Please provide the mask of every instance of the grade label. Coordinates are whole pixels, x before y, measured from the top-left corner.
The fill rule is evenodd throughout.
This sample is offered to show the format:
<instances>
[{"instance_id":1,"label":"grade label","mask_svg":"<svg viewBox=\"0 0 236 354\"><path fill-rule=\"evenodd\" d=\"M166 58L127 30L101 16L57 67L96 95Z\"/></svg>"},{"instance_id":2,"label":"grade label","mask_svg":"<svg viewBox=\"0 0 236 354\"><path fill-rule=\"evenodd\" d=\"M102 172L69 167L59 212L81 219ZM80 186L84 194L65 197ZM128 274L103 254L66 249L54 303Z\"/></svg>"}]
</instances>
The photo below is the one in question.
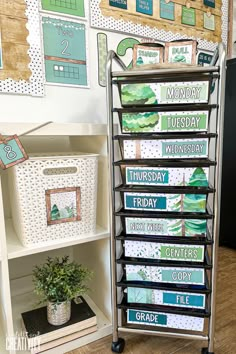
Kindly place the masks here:
<instances>
[{"instance_id":1,"label":"grade label","mask_svg":"<svg viewBox=\"0 0 236 354\"><path fill-rule=\"evenodd\" d=\"M153 326L167 327L172 328L186 330L199 331L203 331L204 325L204 318L195 317L191 316L180 315L170 314L165 314L157 312L149 311L145 311L133 309L127 309L127 322L135 324L141 324Z\"/></svg>"}]
</instances>

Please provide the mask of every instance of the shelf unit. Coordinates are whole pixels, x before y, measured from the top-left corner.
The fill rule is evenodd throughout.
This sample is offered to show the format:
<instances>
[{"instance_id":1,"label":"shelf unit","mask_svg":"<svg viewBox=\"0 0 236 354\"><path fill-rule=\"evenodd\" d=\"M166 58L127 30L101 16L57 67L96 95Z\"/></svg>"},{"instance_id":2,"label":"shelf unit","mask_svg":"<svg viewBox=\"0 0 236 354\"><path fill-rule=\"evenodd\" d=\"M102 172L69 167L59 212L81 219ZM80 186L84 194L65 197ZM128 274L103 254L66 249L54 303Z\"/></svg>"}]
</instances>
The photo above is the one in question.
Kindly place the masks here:
<instances>
[{"instance_id":1,"label":"shelf unit","mask_svg":"<svg viewBox=\"0 0 236 354\"><path fill-rule=\"evenodd\" d=\"M205 341L208 347L202 348L202 354L213 354L214 350L216 273L218 240L219 234L219 219L222 159L222 147L226 62L224 45L220 44L215 53L213 66L203 67L193 66L189 67L148 70L136 69L128 70L122 61L113 51L109 52L107 64L107 101L109 133L109 144L110 198L111 210L110 217L111 231L113 323L113 333L112 352L122 353L126 342L118 335L123 332ZM193 112L198 110L199 118L202 111L207 112L205 129L197 126L189 132L186 125L181 131L181 126L171 130L166 129L167 117L190 117L196 117ZM150 177L147 183L147 175L155 169L155 176L169 170L170 181L155 182ZM201 151L184 154L186 142L194 147L194 140L202 145ZM186 201L204 199L204 209L196 202L195 209L188 206ZM207 183L200 181L196 183L196 174L200 169L208 179ZM184 88L194 87L192 100L183 95ZM204 81L208 89L208 96L196 95L197 87L202 87L198 92L204 92ZM201 252L201 258L197 259L192 253L198 248ZM187 186L185 176L187 169L192 169ZM192 274L201 275L201 280L193 280ZM121 67L122 71L113 71L113 64ZM169 201L177 196L179 198L175 205ZM120 128L117 132L114 126L118 121ZM131 172L135 176L136 170L140 177L131 177ZM168 256L167 249L173 251L172 256ZM120 103L117 107L118 97L120 95ZM170 149L174 144L175 153ZM207 146L204 153L203 145ZM178 91L181 86L182 94ZM168 150L165 150L168 141ZM149 125L149 131L145 128Z\"/></svg>"},{"instance_id":2,"label":"shelf unit","mask_svg":"<svg viewBox=\"0 0 236 354\"><path fill-rule=\"evenodd\" d=\"M112 333L111 317L110 276L110 267L109 240L110 236L108 212L108 176L107 167L108 163L107 148L107 126L103 124L72 123L62 124L52 123L35 130L41 124L33 123L1 123L1 133L6 136L15 134L19 135L24 147L28 153L61 152L86 152L99 154L98 167L98 193L97 224L95 233L83 235L70 239L66 239L31 247L24 247L18 238L11 219L11 207L8 197L8 170L1 171L0 196L0 284L1 292L0 296L2 313L0 315L0 320L5 326L1 327L0 338L0 354L8 353L15 354L14 348L5 349L5 341L6 335L10 338L22 332L20 321L20 313L31 310L37 302L37 298L33 295L32 276L32 269L35 264L41 264L47 256L68 254L73 259L86 266L94 271L94 277L90 285L91 291L86 299L89 304L97 315L98 327L97 331L93 333L70 342L54 349L49 350L44 354L64 353L99 339Z\"/></svg>"}]
</instances>

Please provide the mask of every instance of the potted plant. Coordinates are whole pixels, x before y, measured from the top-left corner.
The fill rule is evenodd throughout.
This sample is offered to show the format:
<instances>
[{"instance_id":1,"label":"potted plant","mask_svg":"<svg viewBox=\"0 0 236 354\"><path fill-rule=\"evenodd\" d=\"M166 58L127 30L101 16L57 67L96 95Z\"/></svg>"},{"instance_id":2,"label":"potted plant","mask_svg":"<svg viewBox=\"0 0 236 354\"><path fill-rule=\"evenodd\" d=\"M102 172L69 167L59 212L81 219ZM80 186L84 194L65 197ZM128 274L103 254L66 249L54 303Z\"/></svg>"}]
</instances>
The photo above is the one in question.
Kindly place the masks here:
<instances>
[{"instance_id":1,"label":"potted plant","mask_svg":"<svg viewBox=\"0 0 236 354\"><path fill-rule=\"evenodd\" d=\"M52 258L48 256L46 263L40 266L35 266L33 270L33 281L35 288L35 293L41 297L40 303L47 302L47 318L49 323L56 326L61 325L69 321L71 314L71 300L77 296L85 294L88 290L88 288L85 283L87 280L91 279L92 273L91 271L79 264L73 261L69 262L69 256L65 256L61 259L58 257Z\"/></svg>"}]
</instances>

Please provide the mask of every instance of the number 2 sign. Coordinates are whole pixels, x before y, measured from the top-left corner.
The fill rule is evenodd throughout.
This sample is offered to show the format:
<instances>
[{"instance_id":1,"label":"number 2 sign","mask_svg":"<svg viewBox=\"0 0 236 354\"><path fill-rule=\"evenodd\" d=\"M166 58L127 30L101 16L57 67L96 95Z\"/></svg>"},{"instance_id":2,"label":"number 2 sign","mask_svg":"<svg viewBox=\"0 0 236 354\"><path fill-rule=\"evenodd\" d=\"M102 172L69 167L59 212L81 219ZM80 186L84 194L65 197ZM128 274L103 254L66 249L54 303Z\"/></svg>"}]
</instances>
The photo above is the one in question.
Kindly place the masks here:
<instances>
[{"instance_id":1,"label":"number 2 sign","mask_svg":"<svg viewBox=\"0 0 236 354\"><path fill-rule=\"evenodd\" d=\"M28 157L17 135L12 136L5 138L7 139L0 140L0 166L4 169L11 167L28 159Z\"/></svg>"},{"instance_id":2,"label":"number 2 sign","mask_svg":"<svg viewBox=\"0 0 236 354\"><path fill-rule=\"evenodd\" d=\"M45 66L45 71L46 81L49 83L69 85L88 86L87 69L86 38L86 29L85 24L77 22L67 21L49 17L43 17L42 20L43 30L43 34Z\"/></svg>"}]
</instances>

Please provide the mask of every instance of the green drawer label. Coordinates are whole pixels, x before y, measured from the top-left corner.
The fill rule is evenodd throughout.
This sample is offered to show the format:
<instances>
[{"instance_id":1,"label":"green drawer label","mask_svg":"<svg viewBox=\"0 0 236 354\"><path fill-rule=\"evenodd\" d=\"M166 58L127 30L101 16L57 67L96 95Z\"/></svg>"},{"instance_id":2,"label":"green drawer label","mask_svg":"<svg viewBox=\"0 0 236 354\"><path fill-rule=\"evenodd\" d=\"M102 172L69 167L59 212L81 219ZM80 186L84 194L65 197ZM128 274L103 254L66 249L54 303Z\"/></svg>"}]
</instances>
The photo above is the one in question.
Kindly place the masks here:
<instances>
[{"instance_id":1,"label":"green drawer label","mask_svg":"<svg viewBox=\"0 0 236 354\"><path fill-rule=\"evenodd\" d=\"M161 259L183 260L198 261L203 261L204 257L204 246L194 247L189 247L174 246L176 245L171 246L161 245L161 252L160 250L161 255Z\"/></svg>"},{"instance_id":2,"label":"green drawer label","mask_svg":"<svg viewBox=\"0 0 236 354\"><path fill-rule=\"evenodd\" d=\"M201 114L196 113L188 114L182 114L175 112L177 113L171 113L163 115L161 115L161 131L185 131L187 130L192 131L199 130L203 130L207 129L207 115L205 112Z\"/></svg>"}]
</instances>

